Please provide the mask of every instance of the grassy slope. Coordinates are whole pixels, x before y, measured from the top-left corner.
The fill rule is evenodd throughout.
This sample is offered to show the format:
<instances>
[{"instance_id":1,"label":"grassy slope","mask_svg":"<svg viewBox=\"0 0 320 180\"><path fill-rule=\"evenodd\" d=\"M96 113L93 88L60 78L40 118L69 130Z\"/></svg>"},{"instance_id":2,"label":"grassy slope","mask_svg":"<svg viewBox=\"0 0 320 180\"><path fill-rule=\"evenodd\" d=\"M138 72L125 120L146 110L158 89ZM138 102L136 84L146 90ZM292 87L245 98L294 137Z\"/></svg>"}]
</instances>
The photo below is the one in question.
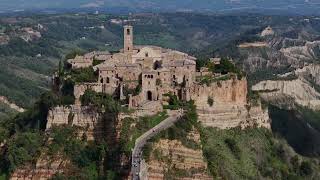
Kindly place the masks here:
<instances>
[{"instance_id":1,"label":"grassy slope","mask_svg":"<svg viewBox=\"0 0 320 180\"><path fill-rule=\"evenodd\" d=\"M270 108L270 116L272 119L272 128L274 132L279 134L285 138L288 142L295 150L301 154L308 156L315 157L313 156L319 157L320 153L320 138L319 123L320 125L319 118L319 112L316 112L302 108L300 108L297 110L285 110L272 106Z\"/></svg>"},{"instance_id":2,"label":"grassy slope","mask_svg":"<svg viewBox=\"0 0 320 180\"><path fill-rule=\"evenodd\" d=\"M0 122L2 119L6 119L12 116L17 113L16 111L12 109L7 105L3 103L0 102Z\"/></svg>"},{"instance_id":3,"label":"grassy slope","mask_svg":"<svg viewBox=\"0 0 320 180\"><path fill-rule=\"evenodd\" d=\"M297 178L306 178L317 177L315 174L307 176L300 176L300 172L292 167L290 160L296 155L287 144L284 140L277 139L271 133L264 129L249 129L242 131L238 129L226 130L219 130L211 128L206 128L204 131L203 151L208 161L208 166L209 170L214 177L226 179L255 179L263 177L274 179ZM232 139L236 143L232 146L227 143L228 139ZM319 171L317 166L313 165L314 172ZM300 157L300 161L304 158Z\"/></svg>"}]
</instances>

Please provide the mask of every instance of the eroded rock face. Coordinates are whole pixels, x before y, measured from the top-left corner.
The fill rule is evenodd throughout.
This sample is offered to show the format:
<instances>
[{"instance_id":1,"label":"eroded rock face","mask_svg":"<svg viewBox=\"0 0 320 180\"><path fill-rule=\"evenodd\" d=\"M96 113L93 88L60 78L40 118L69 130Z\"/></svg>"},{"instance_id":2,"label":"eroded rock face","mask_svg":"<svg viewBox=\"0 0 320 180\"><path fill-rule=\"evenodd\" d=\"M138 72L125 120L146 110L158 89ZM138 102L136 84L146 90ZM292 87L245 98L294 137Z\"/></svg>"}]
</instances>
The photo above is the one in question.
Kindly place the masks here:
<instances>
[{"instance_id":1,"label":"eroded rock face","mask_svg":"<svg viewBox=\"0 0 320 180\"><path fill-rule=\"evenodd\" d=\"M178 177L178 175L175 176L175 179L179 179L184 180L194 179L211 180L212 178L207 173L207 164L203 158L203 154L201 149L196 150L187 148L183 146L181 142L176 140L167 140L163 139L156 143L153 147L153 154L150 161L148 162L147 167L148 169L147 176L149 180L160 180L165 179L166 176L169 176L169 171L174 171L170 173L172 173L176 170L183 173L185 176Z\"/></svg>"},{"instance_id":2,"label":"eroded rock face","mask_svg":"<svg viewBox=\"0 0 320 180\"><path fill-rule=\"evenodd\" d=\"M35 167L30 166L29 168L28 166L21 168L18 169L11 175L10 180L44 180L52 178L56 173L61 173L65 169L69 162L69 161L64 158L57 156L53 158L49 158L43 154L43 156L39 158L37 162Z\"/></svg>"},{"instance_id":3,"label":"eroded rock face","mask_svg":"<svg viewBox=\"0 0 320 180\"><path fill-rule=\"evenodd\" d=\"M303 78L297 78L299 79L293 80L263 81L253 86L252 89L254 91L258 91L262 98L267 101L275 103L281 105L286 104L291 107L297 104L303 106L308 107L315 110L320 109L320 94L314 89L310 83Z\"/></svg>"},{"instance_id":4,"label":"eroded rock face","mask_svg":"<svg viewBox=\"0 0 320 180\"><path fill-rule=\"evenodd\" d=\"M46 129L48 130L54 126L65 125L69 125L81 127L83 131L82 134L85 133L88 140L93 140L98 137L101 137L103 134L103 124L100 115L95 111L87 107L77 106L78 105L73 105L69 107L61 107L63 106L56 107L49 111L47 120L47 124Z\"/></svg>"},{"instance_id":5,"label":"eroded rock face","mask_svg":"<svg viewBox=\"0 0 320 180\"><path fill-rule=\"evenodd\" d=\"M214 83L209 86L203 85L194 90L197 92L192 98L197 106L198 119L204 126L209 127L216 127L222 129L227 129L236 127L240 126L242 128L251 127L255 126L260 127L270 128L270 121L267 109L262 109L261 104L253 105L248 104L247 99L247 80L244 78L240 80L234 79ZM212 105L209 104L208 100L210 97L213 101Z\"/></svg>"},{"instance_id":6,"label":"eroded rock face","mask_svg":"<svg viewBox=\"0 0 320 180\"><path fill-rule=\"evenodd\" d=\"M6 97L2 96L0 96L0 102L1 102L7 105L11 108L17 111L18 112L23 112L26 110L22 108L11 102L9 102L9 101Z\"/></svg>"},{"instance_id":7,"label":"eroded rock face","mask_svg":"<svg viewBox=\"0 0 320 180\"><path fill-rule=\"evenodd\" d=\"M199 108L207 108L211 106L208 103L208 99L209 97L213 99L215 105L216 104L227 104L229 103L243 105L247 103L247 80L244 78L240 80L236 79L225 80L223 81L218 81L210 84L209 86L205 85L198 85L194 87L191 91L191 99L195 101L195 105Z\"/></svg>"},{"instance_id":8,"label":"eroded rock face","mask_svg":"<svg viewBox=\"0 0 320 180\"><path fill-rule=\"evenodd\" d=\"M211 108L200 110L202 109L198 109L198 118L202 125L206 127L214 127L222 129L228 129L236 127L240 127L243 129L249 127L262 127L270 129L271 127L271 121L268 114L268 110L263 108L259 105L251 107L249 106L243 106L228 104L230 105L225 105L215 106Z\"/></svg>"},{"instance_id":9,"label":"eroded rock face","mask_svg":"<svg viewBox=\"0 0 320 180\"><path fill-rule=\"evenodd\" d=\"M292 38L285 37L279 36L274 36L272 37L268 37L265 41L268 45L264 47L248 48L241 48L241 53L245 58L242 60L243 68L246 72L251 73L261 70L266 70L266 68L271 71L278 69L285 70L289 67L294 68L299 68L303 67L307 63L311 63L316 60L320 59L320 41L314 40L307 40L307 38L298 37Z\"/></svg>"},{"instance_id":10,"label":"eroded rock face","mask_svg":"<svg viewBox=\"0 0 320 180\"><path fill-rule=\"evenodd\" d=\"M320 85L320 65L316 64L311 64L309 65L303 67L303 68L295 70L294 73L294 74L298 76L303 77L314 82L316 85Z\"/></svg>"}]
</instances>

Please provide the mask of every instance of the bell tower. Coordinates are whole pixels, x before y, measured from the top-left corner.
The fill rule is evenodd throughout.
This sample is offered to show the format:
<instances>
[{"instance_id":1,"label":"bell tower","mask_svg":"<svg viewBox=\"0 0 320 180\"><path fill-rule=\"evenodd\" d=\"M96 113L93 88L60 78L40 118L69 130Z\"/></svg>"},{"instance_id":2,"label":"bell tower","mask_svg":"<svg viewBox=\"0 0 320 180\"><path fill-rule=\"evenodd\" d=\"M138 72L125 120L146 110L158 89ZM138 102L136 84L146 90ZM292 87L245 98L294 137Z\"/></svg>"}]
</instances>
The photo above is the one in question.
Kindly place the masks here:
<instances>
[{"instance_id":1,"label":"bell tower","mask_svg":"<svg viewBox=\"0 0 320 180\"><path fill-rule=\"evenodd\" d=\"M127 53L131 53L133 50L133 27L129 25L125 25L127 26L124 26L124 52Z\"/></svg>"}]
</instances>

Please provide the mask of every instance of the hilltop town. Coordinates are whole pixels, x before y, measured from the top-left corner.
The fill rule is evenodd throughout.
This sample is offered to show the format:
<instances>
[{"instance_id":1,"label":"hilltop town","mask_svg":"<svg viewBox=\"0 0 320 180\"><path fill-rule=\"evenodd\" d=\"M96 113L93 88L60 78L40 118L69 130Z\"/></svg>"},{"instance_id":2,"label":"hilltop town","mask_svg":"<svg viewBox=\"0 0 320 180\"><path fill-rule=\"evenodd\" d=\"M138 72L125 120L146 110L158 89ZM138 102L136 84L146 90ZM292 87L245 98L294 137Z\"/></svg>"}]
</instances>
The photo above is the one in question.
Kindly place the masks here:
<instances>
[{"instance_id":1,"label":"hilltop town","mask_svg":"<svg viewBox=\"0 0 320 180\"><path fill-rule=\"evenodd\" d=\"M52 54L60 59L59 68L53 75L50 90L42 94L37 102L30 108L13 104L10 98L2 98L4 103L22 113L2 123L0 129L0 159L6 166L0 168L0 174L11 179L148 179L152 180L169 179L256 179L293 176L298 177L317 176L317 163L295 153L285 140L272 134L274 128L286 126L275 117L275 109L265 102L272 98L293 96L295 101L303 105L308 104L300 99L305 96L303 89L309 89L304 79L286 84L277 80L262 83L250 90L253 75L249 73L259 66L270 68L278 63L268 63L271 59L262 55L264 51L252 52L271 48L269 43L279 36L280 28L272 23L262 23L251 35L245 34L243 39L228 43L233 44L227 50L208 47L209 42L220 43L215 37L221 37L216 32L211 19L207 19L205 25L211 28L195 28L200 17L186 15L188 22L192 16L194 24L182 25L175 14L170 22L160 20L163 16L141 15L130 21L123 17L111 16L99 16L70 15L58 17L52 23L45 18L33 24L25 24L19 32L27 33L31 36L18 36L18 40L28 47L36 44L42 47L53 40L57 45L31 51L21 48L36 60L37 67ZM239 51L256 60L243 64L239 63ZM294 74L316 74L318 70L311 66ZM2 50L10 53L7 46L16 41L3 39ZM223 34L235 34L229 26L216 30ZM299 83L304 86L300 91L285 88L288 84L292 87ZM18 77L33 78L35 74L23 72ZM247 25L257 21L255 16L247 21ZM204 47L205 51L197 50L192 52L193 47ZM40 69L47 76L51 73L48 69ZM28 102L21 98L17 98L20 105ZM169 33L163 34L164 30L155 27L165 27ZM16 87L11 80L4 82ZM260 102L259 94L263 95L264 102ZM247 32L239 27L238 33ZM213 17L224 23L225 19ZM157 20L149 24L149 18ZM249 69L246 75L241 69ZM58 59L51 60L58 65ZM291 79L292 75L281 79ZM311 106L317 108L315 101ZM124 25L131 22L134 26ZM29 91L27 87L19 89ZM235 21L229 20L230 26ZM24 85L21 80L16 82L20 84ZM8 65L8 69L16 66Z\"/></svg>"},{"instance_id":2,"label":"hilltop town","mask_svg":"<svg viewBox=\"0 0 320 180\"><path fill-rule=\"evenodd\" d=\"M96 82L84 82L76 83L74 87L75 106L81 105L80 98L88 90L92 90L96 92L111 95L121 100L125 100L128 108L137 111L142 115L152 115L163 111L163 105L168 105L168 95L176 96L181 101L188 101L193 100L199 109L201 108L204 113L207 110L219 108L223 105L229 104L237 108L246 106L249 102L247 99L247 83L245 77L239 77L240 75L232 72L220 73L214 73L207 68L201 68L198 72L196 69L196 58L185 53L174 50L148 45L134 45L133 38L134 32L132 26L124 26L124 48L117 53L101 52L93 52L82 55L75 56L75 58L67 60L72 69L92 68L97 74L98 78ZM268 119L256 119L249 122L240 120L236 122L231 123L227 121L214 125L223 128L230 128L238 126L246 127L250 124L258 123L256 124L265 128L270 126ZM209 60L216 65L220 65L221 58L213 58ZM55 124L55 119L51 121Z\"/></svg>"},{"instance_id":3,"label":"hilltop town","mask_svg":"<svg viewBox=\"0 0 320 180\"><path fill-rule=\"evenodd\" d=\"M234 72L225 72L215 73L207 68L196 69L197 58L175 50L148 45L134 45L134 27L126 25L124 29L124 47L118 52L112 53L105 51L96 51L81 55L76 55L72 58L67 60L66 67L75 72L92 71L96 77L87 82L81 81L75 83L73 89L74 102L68 106L57 106L49 110L46 127L48 131L57 126L70 125L81 127L83 132L78 137L84 136L89 140L100 140L111 131L117 131L111 138L114 142L121 141L122 129L130 118L137 119L149 116L149 122L153 121L151 117L165 112L162 123L149 128L137 139L131 139L135 145L132 150L131 167L130 173L133 179L142 179L146 178L155 179L164 176L149 168L150 172L142 172L146 165L141 156L147 141L158 134L174 125L187 110L183 113L183 106L175 102L191 102L195 105L198 116L198 120L204 127L216 127L222 129L256 127L270 128L270 122L267 110L262 108L259 102L254 103L247 99L247 82L246 77ZM121 112L115 115L117 122L113 130L105 126L105 116L89 107L90 103L84 102L88 94L107 95L112 97L117 101L121 102L121 106L127 108L130 112ZM233 66L232 62L218 58L211 58L209 62L218 67L222 63L228 63ZM202 168L206 168L201 151L197 153ZM206 174L195 174L195 177L201 177L205 179L211 179ZM73 76L68 73L62 76L65 82ZM55 75L53 87L58 86L56 79L59 79L59 75ZM43 164L34 171L35 174L43 168ZM100 107L107 109L108 103ZM199 134L196 130L188 133ZM197 168L191 164L187 168ZM59 168L51 172L51 177ZM200 139L190 141L199 143ZM138 124L129 125L134 128ZM19 170L16 174L22 173ZM190 156L186 152L186 157Z\"/></svg>"}]
</instances>

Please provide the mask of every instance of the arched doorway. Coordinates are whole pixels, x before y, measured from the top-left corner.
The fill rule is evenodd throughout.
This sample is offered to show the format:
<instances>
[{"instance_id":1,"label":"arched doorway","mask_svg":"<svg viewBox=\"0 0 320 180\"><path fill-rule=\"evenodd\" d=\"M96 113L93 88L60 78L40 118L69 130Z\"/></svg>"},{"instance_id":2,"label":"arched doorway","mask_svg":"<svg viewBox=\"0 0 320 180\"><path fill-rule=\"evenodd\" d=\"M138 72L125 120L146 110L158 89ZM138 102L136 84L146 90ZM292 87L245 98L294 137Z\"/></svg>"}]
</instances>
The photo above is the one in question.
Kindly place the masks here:
<instances>
[{"instance_id":1,"label":"arched doorway","mask_svg":"<svg viewBox=\"0 0 320 180\"><path fill-rule=\"evenodd\" d=\"M151 91L147 91L147 99L148 101L152 101L153 97L152 99L152 92Z\"/></svg>"}]
</instances>

